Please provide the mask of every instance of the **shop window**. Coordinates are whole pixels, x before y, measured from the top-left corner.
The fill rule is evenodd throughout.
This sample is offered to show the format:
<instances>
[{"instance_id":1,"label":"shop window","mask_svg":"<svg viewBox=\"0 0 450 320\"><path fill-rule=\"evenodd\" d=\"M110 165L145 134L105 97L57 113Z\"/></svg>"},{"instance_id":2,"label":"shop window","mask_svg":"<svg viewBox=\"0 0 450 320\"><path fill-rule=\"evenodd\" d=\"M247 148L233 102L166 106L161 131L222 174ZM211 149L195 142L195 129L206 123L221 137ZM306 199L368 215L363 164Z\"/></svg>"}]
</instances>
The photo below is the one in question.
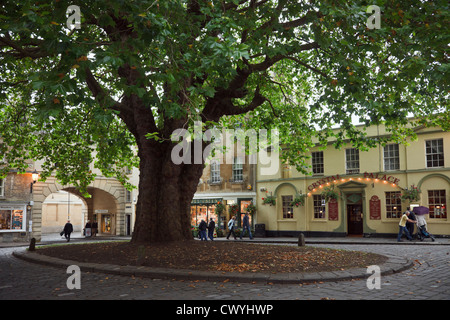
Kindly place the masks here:
<instances>
[{"instance_id":1,"label":"shop window","mask_svg":"<svg viewBox=\"0 0 450 320\"><path fill-rule=\"evenodd\" d=\"M312 152L312 166L313 174L318 175L320 175L324 174L324 162L323 151L319 151L317 152Z\"/></svg>"},{"instance_id":2,"label":"shop window","mask_svg":"<svg viewBox=\"0 0 450 320\"><path fill-rule=\"evenodd\" d=\"M402 214L401 199L401 192L385 192L386 202L386 218L400 218Z\"/></svg>"},{"instance_id":3,"label":"shop window","mask_svg":"<svg viewBox=\"0 0 450 320\"><path fill-rule=\"evenodd\" d=\"M282 196L282 203L283 219L292 219L293 217L293 207L291 204L293 201L293 196L291 195L289 196Z\"/></svg>"},{"instance_id":4,"label":"shop window","mask_svg":"<svg viewBox=\"0 0 450 320\"><path fill-rule=\"evenodd\" d=\"M446 192L446 190L428 190L428 204L430 212L429 213L429 218L446 219L447 217Z\"/></svg>"},{"instance_id":5,"label":"shop window","mask_svg":"<svg viewBox=\"0 0 450 320\"><path fill-rule=\"evenodd\" d=\"M220 173L220 164L219 160L213 160L211 161L210 170L211 168L210 177L210 183L212 184L216 184L221 182Z\"/></svg>"},{"instance_id":6,"label":"shop window","mask_svg":"<svg viewBox=\"0 0 450 320\"><path fill-rule=\"evenodd\" d=\"M314 217L316 219L325 219L326 211L326 203L324 197L321 195L313 195L313 199Z\"/></svg>"},{"instance_id":7,"label":"shop window","mask_svg":"<svg viewBox=\"0 0 450 320\"><path fill-rule=\"evenodd\" d=\"M397 144L389 144L384 147L384 167L385 171L389 171L398 170L400 169L399 150L399 145Z\"/></svg>"},{"instance_id":8,"label":"shop window","mask_svg":"<svg viewBox=\"0 0 450 320\"><path fill-rule=\"evenodd\" d=\"M209 205L192 205L191 208L191 225L193 226L197 226L200 224L201 220L203 220L208 224L210 220L210 218L213 218L216 224L217 227L219 222L218 216L215 212L216 205L211 205L207 204Z\"/></svg>"},{"instance_id":9,"label":"shop window","mask_svg":"<svg viewBox=\"0 0 450 320\"><path fill-rule=\"evenodd\" d=\"M11 230L20 230L24 231L24 220L25 216L24 214L25 210L17 208L9 207L0 207L0 231Z\"/></svg>"},{"instance_id":10,"label":"shop window","mask_svg":"<svg viewBox=\"0 0 450 320\"><path fill-rule=\"evenodd\" d=\"M346 149L346 174L359 174L360 170L359 159L359 150L354 148L350 148L352 149Z\"/></svg>"},{"instance_id":11,"label":"shop window","mask_svg":"<svg viewBox=\"0 0 450 320\"><path fill-rule=\"evenodd\" d=\"M426 144L426 154L427 168L438 167L443 167L444 165L443 139L437 139L433 140L429 140L425 142Z\"/></svg>"}]
</instances>

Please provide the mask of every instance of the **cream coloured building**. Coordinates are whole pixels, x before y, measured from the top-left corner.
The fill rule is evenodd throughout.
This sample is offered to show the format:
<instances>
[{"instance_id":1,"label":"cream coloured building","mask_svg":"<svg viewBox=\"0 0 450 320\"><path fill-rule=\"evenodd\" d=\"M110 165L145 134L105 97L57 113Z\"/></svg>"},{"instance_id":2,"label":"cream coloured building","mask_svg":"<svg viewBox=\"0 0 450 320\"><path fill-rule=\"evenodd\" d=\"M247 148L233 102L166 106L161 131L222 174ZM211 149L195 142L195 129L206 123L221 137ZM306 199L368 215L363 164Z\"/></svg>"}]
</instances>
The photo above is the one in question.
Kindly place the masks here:
<instances>
[{"instance_id":1,"label":"cream coloured building","mask_svg":"<svg viewBox=\"0 0 450 320\"><path fill-rule=\"evenodd\" d=\"M408 141L409 145L391 143L385 146L379 146L368 151L360 151L347 144L339 150L334 148L330 142L325 150L318 147L312 149L310 155L311 175L303 175L290 166L282 165L277 173L270 176L257 175L257 223L265 225L266 233L270 236L296 236L301 232L308 236L392 236L398 232L399 217L408 207L421 206L429 207L430 212L426 217L429 231L434 235L450 236L450 225L449 212L447 207L450 203L450 132L445 132L439 128L416 127L417 141ZM374 126L367 129L368 134L374 136L388 134L383 127ZM323 191L333 189L337 195L337 199L325 201ZM402 200L401 196L408 192L417 193L419 197L412 200ZM264 204L262 198L274 198L276 205ZM304 196L304 205L293 203L295 199Z\"/></svg>"}]
</instances>

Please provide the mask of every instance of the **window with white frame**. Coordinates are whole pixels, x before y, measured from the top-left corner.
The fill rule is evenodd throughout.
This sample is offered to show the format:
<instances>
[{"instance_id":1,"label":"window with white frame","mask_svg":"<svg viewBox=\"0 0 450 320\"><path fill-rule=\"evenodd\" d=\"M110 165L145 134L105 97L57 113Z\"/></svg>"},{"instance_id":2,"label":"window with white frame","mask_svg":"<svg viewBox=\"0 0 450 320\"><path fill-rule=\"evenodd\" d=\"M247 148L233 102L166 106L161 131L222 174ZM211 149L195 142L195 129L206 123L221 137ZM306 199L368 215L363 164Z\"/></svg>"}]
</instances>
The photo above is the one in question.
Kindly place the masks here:
<instances>
[{"instance_id":1,"label":"window with white frame","mask_svg":"<svg viewBox=\"0 0 450 320\"><path fill-rule=\"evenodd\" d=\"M233 165L232 170L232 176L233 182L242 182L243 180L243 157L234 157Z\"/></svg>"},{"instance_id":2,"label":"window with white frame","mask_svg":"<svg viewBox=\"0 0 450 320\"><path fill-rule=\"evenodd\" d=\"M325 198L321 195L313 195L313 200L314 218L317 219L325 219L326 213L326 205Z\"/></svg>"},{"instance_id":3,"label":"window with white frame","mask_svg":"<svg viewBox=\"0 0 450 320\"><path fill-rule=\"evenodd\" d=\"M429 217L432 219L446 219L447 217L446 191L447 190L443 189L441 190L428 190L428 197Z\"/></svg>"},{"instance_id":4,"label":"window with white frame","mask_svg":"<svg viewBox=\"0 0 450 320\"><path fill-rule=\"evenodd\" d=\"M219 160L212 160L210 166L210 171L211 169L210 176L210 183L220 183L221 179L220 178L220 164Z\"/></svg>"},{"instance_id":5,"label":"window with white frame","mask_svg":"<svg viewBox=\"0 0 450 320\"><path fill-rule=\"evenodd\" d=\"M438 167L443 167L444 165L443 139L437 139L433 140L429 140L425 141L426 147L426 162L427 168Z\"/></svg>"},{"instance_id":6,"label":"window with white frame","mask_svg":"<svg viewBox=\"0 0 450 320\"><path fill-rule=\"evenodd\" d=\"M400 169L399 148L399 144L389 144L384 147L384 167L385 171L389 171L398 170Z\"/></svg>"},{"instance_id":7,"label":"window with white frame","mask_svg":"<svg viewBox=\"0 0 450 320\"><path fill-rule=\"evenodd\" d=\"M0 197L3 197L4 195L4 179L0 179Z\"/></svg>"},{"instance_id":8,"label":"window with white frame","mask_svg":"<svg viewBox=\"0 0 450 320\"><path fill-rule=\"evenodd\" d=\"M323 151L318 151L316 152L312 152L312 166L313 174L318 175L322 175L324 172L324 160Z\"/></svg>"},{"instance_id":9,"label":"window with white frame","mask_svg":"<svg viewBox=\"0 0 450 320\"><path fill-rule=\"evenodd\" d=\"M400 218L402 214L401 192L395 191L393 192L385 192L386 212L386 218Z\"/></svg>"},{"instance_id":10,"label":"window with white frame","mask_svg":"<svg viewBox=\"0 0 450 320\"><path fill-rule=\"evenodd\" d=\"M293 196L291 195L287 196L282 196L282 203L283 219L292 219L293 217L293 208L292 204L293 200Z\"/></svg>"},{"instance_id":11,"label":"window with white frame","mask_svg":"<svg viewBox=\"0 0 450 320\"><path fill-rule=\"evenodd\" d=\"M359 174L360 170L359 157L359 150L355 148L350 148L352 149L346 149L346 174Z\"/></svg>"}]
</instances>

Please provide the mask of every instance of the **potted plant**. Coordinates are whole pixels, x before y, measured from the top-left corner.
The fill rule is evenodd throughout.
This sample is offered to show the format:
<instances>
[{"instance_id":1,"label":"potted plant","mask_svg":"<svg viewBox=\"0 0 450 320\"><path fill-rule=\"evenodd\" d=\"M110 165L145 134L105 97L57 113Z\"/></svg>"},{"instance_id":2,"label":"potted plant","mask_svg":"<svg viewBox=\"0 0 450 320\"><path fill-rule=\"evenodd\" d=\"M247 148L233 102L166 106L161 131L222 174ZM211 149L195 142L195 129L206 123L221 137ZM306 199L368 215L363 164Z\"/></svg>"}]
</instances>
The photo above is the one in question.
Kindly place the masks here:
<instances>
[{"instance_id":1,"label":"potted plant","mask_svg":"<svg viewBox=\"0 0 450 320\"><path fill-rule=\"evenodd\" d=\"M336 191L335 190L335 186L333 183L332 185L325 187L321 194L325 200L327 202L328 202L333 199L336 200L338 200L340 196L340 194Z\"/></svg>"},{"instance_id":2,"label":"potted plant","mask_svg":"<svg viewBox=\"0 0 450 320\"><path fill-rule=\"evenodd\" d=\"M304 206L305 202L306 196L305 194L297 194L294 199L291 203L291 206L293 206L297 207L301 205L302 206Z\"/></svg>"},{"instance_id":3,"label":"potted plant","mask_svg":"<svg viewBox=\"0 0 450 320\"><path fill-rule=\"evenodd\" d=\"M420 191L417 186L416 188L413 184L410 189L407 188L403 190L403 195L402 193L401 200L403 201L407 201L407 200L411 202L418 201L420 198Z\"/></svg>"}]
</instances>

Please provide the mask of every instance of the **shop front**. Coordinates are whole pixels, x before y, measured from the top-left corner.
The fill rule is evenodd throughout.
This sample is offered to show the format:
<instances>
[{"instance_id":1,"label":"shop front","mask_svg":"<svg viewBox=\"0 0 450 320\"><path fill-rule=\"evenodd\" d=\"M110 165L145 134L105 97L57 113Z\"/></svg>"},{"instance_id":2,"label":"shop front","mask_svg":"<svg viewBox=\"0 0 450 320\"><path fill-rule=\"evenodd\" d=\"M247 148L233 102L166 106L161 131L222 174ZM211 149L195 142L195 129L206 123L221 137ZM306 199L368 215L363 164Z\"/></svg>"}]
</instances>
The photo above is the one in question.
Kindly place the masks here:
<instances>
[{"instance_id":1,"label":"shop front","mask_svg":"<svg viewBox=\"0 0 450 320\"><path fill-rule=\"evenodd\" d=\"M417 172L408 173L368 172L352 175L333 175L316 179L312 178L271 181L264 182L264 189L272 190L276 205L269 205L261 200L267 192L262 193L258 198L258 221L265 224L268 236L297 236L301 232L308 236L338 237L349 236L392 237L398 232L398 223L401 216L407 209L417 206L427 206L431 211L426 217L429 230L432 234L440 236L450 236L450 221L447 207L450 195L450 179L448 172L442 173ZM302 190L308 191L304 196L304 204L296 205L292 199L302 196Z\"/></svg>"},{"instance_id":2,"label":"shop front","mask_svg":"<svg viewBox=\"0 0 450 320\"><path fill-rule=\"evenodd\" d=\"M209 223L210 219L213 219L217 227L221 229L225 229L226 222L226 218L225 214L216 214L216 206L224 200L221 198L209 198L207 199L194 199L191 203L191 226L198 226L202 220Z\"/></svg>"},{"instance_id":3,"label":"shop front","mask_svg":"<svg viewBox=\"0 0 450 320\"><path fill-rule=\"evenodd\" d=\"M11 242L17 239L23 239L26 234L27 208L27 204L13 203L0 203L0 233L2 234L2 238L4 242Z\"/></svg>"}]
</instances>

